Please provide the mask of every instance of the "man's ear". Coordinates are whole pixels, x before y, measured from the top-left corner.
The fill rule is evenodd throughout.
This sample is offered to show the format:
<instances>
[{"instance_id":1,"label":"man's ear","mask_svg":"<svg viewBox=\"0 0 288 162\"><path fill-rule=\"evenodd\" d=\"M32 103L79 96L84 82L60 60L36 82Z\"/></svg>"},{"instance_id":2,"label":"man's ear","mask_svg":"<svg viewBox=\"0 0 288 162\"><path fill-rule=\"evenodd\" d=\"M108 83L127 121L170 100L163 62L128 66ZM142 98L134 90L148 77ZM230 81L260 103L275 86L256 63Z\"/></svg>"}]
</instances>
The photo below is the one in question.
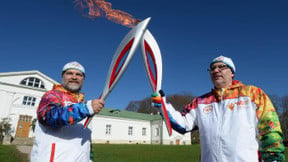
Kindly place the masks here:
<instances>
[{"instance_id":1,"label":"man's ear","mask_svg":"<svg viewBox=\"0 0 288 162\"><path fill-rule=\"evenodd\" d=\"M61 76L62 79L63 77L63 76L66 71L62 71Z\"/></svg>"}]
</instances>

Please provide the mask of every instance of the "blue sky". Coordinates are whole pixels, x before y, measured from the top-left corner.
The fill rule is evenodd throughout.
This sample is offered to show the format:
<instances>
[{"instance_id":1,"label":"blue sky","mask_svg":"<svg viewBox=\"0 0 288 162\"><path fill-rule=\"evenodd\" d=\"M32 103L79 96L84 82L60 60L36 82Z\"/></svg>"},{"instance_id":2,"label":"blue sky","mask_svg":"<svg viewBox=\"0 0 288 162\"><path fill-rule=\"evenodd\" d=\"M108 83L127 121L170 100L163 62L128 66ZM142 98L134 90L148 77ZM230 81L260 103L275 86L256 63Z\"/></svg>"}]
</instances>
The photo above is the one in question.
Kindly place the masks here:
<instances>
[{"instance_id":1,"label":"blue sky","mask_svg":"<svg viewBox=\"0 0 288 162\"><path fill-rule=\"evenodd\" d=\"M236 79L248 84L259 86L268 94L283 96L288 94L287 56L288 52L288 1L281 0L271 1L202 1L186 0L182 1L146 0L106 0L112 4L112 8L127 12L138 19L152 18L148 26L149 29L156 39L162 52L163 62L163 88L167 95L178 93L190 93L194 95L200 95L209 91L212 87L208 73L206 69L213 58L220 55L224 55L232 58L236 67ZM86 95L86 99L98 98L103 89L111 60L120 42L131 29L109 21L103 17L93 20L84 17L75 8L72 0L16 0L0 2L0 39L1 67L0 72L6 72L32 70L38 70L57 81L61 81L61 69L65 63L76 60L86 67L86 78L83 90ZM138 50L124 75L106 100L106 107L124 109L131 100L139 100L150 96L151 92L142 61L140 50Z\"/></svg>"}]
</instances>

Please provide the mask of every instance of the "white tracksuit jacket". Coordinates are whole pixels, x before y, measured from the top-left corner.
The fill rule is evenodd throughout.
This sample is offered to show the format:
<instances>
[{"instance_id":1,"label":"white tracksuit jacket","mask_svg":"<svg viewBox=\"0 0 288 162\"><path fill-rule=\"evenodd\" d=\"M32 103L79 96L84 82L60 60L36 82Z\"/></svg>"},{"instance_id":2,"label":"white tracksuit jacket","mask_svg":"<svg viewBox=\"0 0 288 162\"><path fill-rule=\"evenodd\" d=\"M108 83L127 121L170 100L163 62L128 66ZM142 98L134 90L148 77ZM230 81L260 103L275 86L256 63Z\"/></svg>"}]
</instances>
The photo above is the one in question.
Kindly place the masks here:
<instances>
[{"instance_id":1,"label":"white tracksuit jacket","mask_svg":"<svg viewBox=\"0 0 288 162\"><path fill-rule=\"evenodd\" d=\"M34 144L32 149L30 158L31 162L90 162L90 151L91 131L91 127L85 128L83 127L84 119L89 116L93 115L93 110L91 106L91 101L85 102L84 100L84 96L82 93L76 94L70 92L65 89L60 85L54 85L53 90L46 92L43 96L37 110L38 122L36 123Z\"/></svg>"},{"instance_id":2,"label":"white tracksuit jacket","mask_svg":"<svg viewBox=\"0 0 288 162\"><path fill-rule=\"evenodd\" d=\"M79 123L73 125L68 127L64 127L59 129L50 129L38 122L37 122L35 130L35 138L33 147L31 153L31 159L30 157L31 162L90 162L90 147L91 133L91 129L87 128L88 129L83 129L83 124Z\"/></svg>"},{"instance_id":3,"label":"white tracksuit jacket","mask_svg":"<svg viewBox=\"0 0 288 162\"><path fill-rule=\"evenodd\" d=\"M259 162L258 150L262 159L268 159L274 156L281 161L285 159L283 152L284 152L284 147L282 143L282 132L278 118L274 108L270 100L262 90L254 86L246 86L238 81L233 81L233 85L229 89L213 90L209 93L200 97L195 98L192 103L186 106L182 113L175 110L171 104L166 105L172 127L177 131L181 133L185 133L190 131L197 126L200 132L201 152L201 162Z\"/></svg>"}]
</instances>

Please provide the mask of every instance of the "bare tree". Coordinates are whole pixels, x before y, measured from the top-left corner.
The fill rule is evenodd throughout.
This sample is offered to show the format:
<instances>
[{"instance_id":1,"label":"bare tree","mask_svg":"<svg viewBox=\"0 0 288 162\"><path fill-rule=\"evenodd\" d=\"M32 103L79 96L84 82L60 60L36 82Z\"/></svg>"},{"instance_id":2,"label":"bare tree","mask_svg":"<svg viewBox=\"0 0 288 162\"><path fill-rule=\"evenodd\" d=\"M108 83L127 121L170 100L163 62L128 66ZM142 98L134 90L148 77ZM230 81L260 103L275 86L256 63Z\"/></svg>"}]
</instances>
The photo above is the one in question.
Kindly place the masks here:
<instances>
[{"instance_id":1,"label":"bare tree","mask_svg":"<svg viewBox=\"0 0 288 162\"><path fill-rule=\"evenodd\" d=\"M157 110L159 109L152 107L152 104L151 97L148 97L144 99L139 101L131 101L125 109L125 110L132 111L136 112L149 114L151 113L155 114L159 111ZM192 94L184 93L182 94L176 94L167 96L167 102L170 102L173 106L176 109L181 111L187 104L191 103L194 97Z\"/></svg>"},{"instance_id":2,"label":"bare tree","mask_svg":"<svg viewBox=\"0 0 288 162\"><path fill-rule=\"evenodd\" d=\"M137 112L140 107L140 102L142 101L131 101L125 109L125 110L135 112Z\"/></svg>"},{"instance_id":3,"label":"bare tree","mask_svg":"<svg viewBox=\"0 0 288 162\"><path fill-rule=\"evenodd\" d=\"M286 96L282 97L282 99L283 111L286 112L288 111L288 96Z\"/></svg>"},{"instance_id":4,"label":"bare tree","mask_svg":"<svg viewBox=\"0 0 288 162\"><path fill-rule=\"evenodd\" d=\"M182 111L186 105L192 102L192 101L195 97L191 94L187 93L182 93L184 94L175 94L167 97L167 101L171 103L175 109L180 110L178 111Z\"/></svg>"},{"instance_id":5,"label":"bare tree","mask_svg":"<svg viewBox=\"0 0 288 162\"><path fill-rule=\"evenodd\" d=\"M157 114L158 111L157 108L152 107L152 103L150 102L152 102L150 97L148 97L142 100L141 101L139 105L139 108L137 112L141 113L150 114L150 113Z\"/></svg>"},{"instance_id":6,"label":"bare tree","mask_svg":"<svg viewBox=\"0 0 288 162\"><path fill-rule=\"evenodd\" d=\"M284 112L283 109L283 99L277 95L269 95L269 97L272 103L273 103L273 107L274 106L277 113L280 114L283 112Z\"/></svg>"}]
</instances>

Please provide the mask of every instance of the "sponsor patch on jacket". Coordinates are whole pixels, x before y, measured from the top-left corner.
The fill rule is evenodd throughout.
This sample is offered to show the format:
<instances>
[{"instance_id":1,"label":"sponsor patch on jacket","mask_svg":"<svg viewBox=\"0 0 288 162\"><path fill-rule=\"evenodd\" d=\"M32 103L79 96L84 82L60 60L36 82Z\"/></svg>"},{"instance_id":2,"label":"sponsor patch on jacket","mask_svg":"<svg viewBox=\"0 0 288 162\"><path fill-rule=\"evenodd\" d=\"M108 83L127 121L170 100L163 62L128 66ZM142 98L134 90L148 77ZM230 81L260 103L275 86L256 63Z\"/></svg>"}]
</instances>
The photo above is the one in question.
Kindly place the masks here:
<instances>
[{"instance_id":1,"label":"sponsor patch on jacket","mask_svg":"<svg viewBox=\"0 0 288 162\"><path fill-rule=\"evenodd\" d=\"M213 106L212 105L208 105L203 108L203 113L208 114L212 112L213 108Z\"/></svg>"},{"instance_id":2,"label":"sponsor patch on jacket","mask_svg":"<svg viewBox=\"0 0 288 162\"><path fill-rule=\"evenodd\" d=\"M247 100L243 100L245 101L242 100L240 101L238 101L234 103L234 102L228 104L227 107L232 111L235 107L237 104L237 110L239 110L243 109L248 108L249 101Z\"/></svg>"},{"instance_id":3,"label":"sponsor patch on jacket","mask_svg":"<svg viewBox=\"0 0 288 162\"><path fill-rule=\"evenodd\" d=\"M244 101L239 101L235 103L238 107L237 106L238 110L246 108L248 108L249 101L247 100L242 100Z\"/></svg>"}]
</instances>

